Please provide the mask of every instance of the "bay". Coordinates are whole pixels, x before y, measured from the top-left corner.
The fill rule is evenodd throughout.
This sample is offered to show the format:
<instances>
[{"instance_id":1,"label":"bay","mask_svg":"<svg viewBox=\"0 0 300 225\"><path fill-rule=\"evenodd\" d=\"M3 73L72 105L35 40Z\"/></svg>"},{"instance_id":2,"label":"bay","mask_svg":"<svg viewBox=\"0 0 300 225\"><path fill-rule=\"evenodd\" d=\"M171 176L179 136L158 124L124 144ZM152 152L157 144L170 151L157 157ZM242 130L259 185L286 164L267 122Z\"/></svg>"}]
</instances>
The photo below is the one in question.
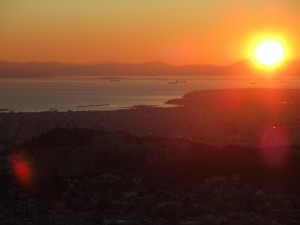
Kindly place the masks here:
<instances>
[{"instance_id":1,"label":"bay","mask_svg":"<svg viewBox=\"0 0 300 225\"><path fill-rule=\"evenodd\" d=\"M300 79L296 77L283 79L271 79L266 77L256 78L245 76L225 76L218 75L214 76L203 76L199 77L191 76L181 77L171 76L108 77L82 76L62 76L42 78L0 78L0 111L35 112L53 110L63 111L72 110L114 110L121 109L137 105L153 105L163 107L171 107L163 103L168 100L181 97L188 92L195 90L202 90L232 88L256 88L260 87L279 88L300 88Z\"/></svg>"}]
</instances>

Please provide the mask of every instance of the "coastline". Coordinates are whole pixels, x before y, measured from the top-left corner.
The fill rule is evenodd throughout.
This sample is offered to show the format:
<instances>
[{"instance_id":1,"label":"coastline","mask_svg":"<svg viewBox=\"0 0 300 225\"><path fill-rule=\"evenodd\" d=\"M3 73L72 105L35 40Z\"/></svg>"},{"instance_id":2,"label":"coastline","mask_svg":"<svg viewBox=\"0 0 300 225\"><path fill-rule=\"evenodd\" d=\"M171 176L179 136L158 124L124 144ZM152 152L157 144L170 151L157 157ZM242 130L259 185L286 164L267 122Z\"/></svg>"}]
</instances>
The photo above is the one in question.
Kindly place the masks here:
<instances>
[{"instance_id":1,"label":"coastline","mask_svg":"<svg viewBox=\"0 0 300 225\"><path fill-rule=\"evenodd\" d=\"M10 197L4 200L7 218L13 218L17 209L26 216L34 209L34 218L43 214L42 220L58 215L64 215L67 221L78 215L88 221L98 214L104 198L109 203L101 213L107 218L127 218L129 211L138 214L144 213L142 219L136 217L127 224L143 224L145 218L153 224L160 224L155 214L147 214L149 208L153 208L160 212L165 202L178 205L174 212L180 211L184 217L189 216L188 201L197 203L197 213L186 223L177 223L191 225L190 221L196 221L195 225L206 224L206 215L233 220L238 215L245 220L253 221L253 215L263 221L273 221L278 218L282 221L286 221L299 212L299 205L290 205L299 201L299 186L300 156L298 102L300 90L232 89L222 90L189 92L175 102L181 103L182 107L164 108L152 106L143 106L113 111L74 111L60 112L56 111L36 112L0 113L0 155L2 178L6 178L3 189ZM33 174L26 180L17 169ZM29 202L30 206L24 211L24 204ZM86 199L88 193L91 197Z\"/></svg>"},{"instance_id":2,"label":"coastline","mask_svg":"<svg viewBox=\"0 0 300 225\"><path fill-rule=\"evenodd\" d=\"M85 128L110 132L122 131L132 135L145 137L178 138L182 138L216 146L224 146L233 144L243 146L256 146L258 141L257 137L262 130L267 126L276 126L286 130L289 135L290 142L294 145L300 145L300 129L298 129L299 119L297 112L299 111L298 104L300 97L300 89L254 89L233 89L205 90L190 92L186 94L180 99L172 100L171 103L181 104L183 106L165 108L148 106L142 107L136 107L111 111L98 111L94 110L84 111L74 111L58 112L60 111L0 113L0 132L2 140L9 140L16 143L22 143L50 130L56 128Z\"/></svg>"}]
</instances>

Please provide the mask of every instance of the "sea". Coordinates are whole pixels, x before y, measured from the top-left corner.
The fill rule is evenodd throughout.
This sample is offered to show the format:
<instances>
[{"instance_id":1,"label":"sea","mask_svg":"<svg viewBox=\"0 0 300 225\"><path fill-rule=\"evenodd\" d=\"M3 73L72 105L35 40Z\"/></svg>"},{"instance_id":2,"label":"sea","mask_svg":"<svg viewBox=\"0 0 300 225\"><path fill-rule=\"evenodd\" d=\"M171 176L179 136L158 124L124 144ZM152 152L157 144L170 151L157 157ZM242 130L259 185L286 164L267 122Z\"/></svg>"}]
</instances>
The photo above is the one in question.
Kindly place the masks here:
<instances>
[{"instance_id":1,"label":"sea","mask_svg":"<svg viewBox=\"0 0 300 225\"><path fill-rule=\"evenodd\" d=\"M168 100L181 97L187 93L196 90L206 90L236 88L294 88L292 89L300 88L300 78L296 77L281 79L266 77L236 76L212 75L208 76L139 76L117 77L93 76L57 76L42 78L0 78L0 112L29 112L54 111L66 111L70 110L74 111L83 110L115 110L124 109L139 105L146 105L162 107L170 107L170 105L164 103Z\"/></svg>"}]
</instances>

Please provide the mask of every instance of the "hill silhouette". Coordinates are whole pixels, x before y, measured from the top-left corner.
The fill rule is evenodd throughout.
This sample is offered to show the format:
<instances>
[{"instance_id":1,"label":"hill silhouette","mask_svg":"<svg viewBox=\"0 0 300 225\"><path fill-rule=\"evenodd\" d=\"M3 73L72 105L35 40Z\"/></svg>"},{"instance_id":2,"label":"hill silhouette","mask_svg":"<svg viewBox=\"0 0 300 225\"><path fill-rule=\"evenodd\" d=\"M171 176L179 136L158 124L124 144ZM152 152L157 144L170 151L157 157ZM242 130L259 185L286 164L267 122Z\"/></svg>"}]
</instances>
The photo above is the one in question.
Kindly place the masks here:
<instances>
[{"instance_id":1,"label":"hill silhouette","mask_svg":"<svg viewBox=\"0 0 300 225\"><path fill-rule=\"evenodd\" d=\"M0 61L0 77L35 77L58 76L116 76L133 76L172 75L240 75L264 73L264 71L256 69L249 60L243 60L227 66L199 64L178 66L171 65L161 62L149 62L136 64L112 62L97 64L77 64L53 62L24 62L26 63ZM285 66L276 71L277 74L294 75L300 75L300 61L290 61L285 64Z\"/></svg>"}]
</instances>

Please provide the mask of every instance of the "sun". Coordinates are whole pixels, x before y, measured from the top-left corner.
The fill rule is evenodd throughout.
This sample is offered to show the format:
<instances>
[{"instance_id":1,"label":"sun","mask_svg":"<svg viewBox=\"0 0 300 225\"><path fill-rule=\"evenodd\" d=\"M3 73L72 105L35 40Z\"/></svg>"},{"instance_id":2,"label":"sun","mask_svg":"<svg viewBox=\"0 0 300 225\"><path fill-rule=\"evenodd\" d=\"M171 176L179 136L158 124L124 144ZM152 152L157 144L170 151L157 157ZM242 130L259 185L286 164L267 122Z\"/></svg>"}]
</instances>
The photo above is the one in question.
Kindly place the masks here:
<instances>
[{"instance_id":1,"label":"sun","mask_svg":"<svg viewBox=\"0 0 300 225\"><path fill-rule=\"evenodd\" d=\"M255 59L262 65L268 67L273 67L280 64L283 60L285 55L285 51L283 46L280 42L273 40L266 40L261 42L257 45L257 46L255 50Z\"/></svg>"}]
</instances>

